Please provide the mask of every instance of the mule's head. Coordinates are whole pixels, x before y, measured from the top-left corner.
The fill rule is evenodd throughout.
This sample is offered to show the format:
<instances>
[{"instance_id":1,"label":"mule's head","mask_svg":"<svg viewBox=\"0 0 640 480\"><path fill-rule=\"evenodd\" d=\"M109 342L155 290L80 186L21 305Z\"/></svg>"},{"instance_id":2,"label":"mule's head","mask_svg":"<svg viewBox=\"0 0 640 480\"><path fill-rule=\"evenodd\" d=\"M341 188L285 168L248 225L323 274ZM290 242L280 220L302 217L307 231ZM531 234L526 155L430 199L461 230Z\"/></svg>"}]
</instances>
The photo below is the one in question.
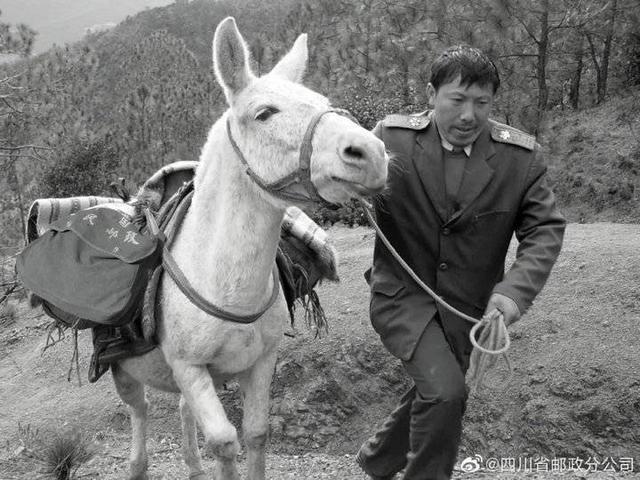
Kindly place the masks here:
<instances>
[{"instance_id":1,"label":"mule's head","mask_svg":"<svg viewBox=\"0 0 640 480\"><path fill-rule=\"evenodd\" d=\"M307 198L318 201L317 194L324 200L334 203L342 203L352 198L379 192L385 185L388 161L382 141L340 112L332 110L326 98L300 84L306 68L308 54L305 34L299 36L292 48L269 73L257 78L250 69L248 50L233 18L229 17L220 23L215 33L213 45L214 68L218 82L223 88L230 108L226 118L228 136L240 161L245 162L251 176L256 184L266 191L271 201L293 200Z\"/></svg>"}]
</instances>

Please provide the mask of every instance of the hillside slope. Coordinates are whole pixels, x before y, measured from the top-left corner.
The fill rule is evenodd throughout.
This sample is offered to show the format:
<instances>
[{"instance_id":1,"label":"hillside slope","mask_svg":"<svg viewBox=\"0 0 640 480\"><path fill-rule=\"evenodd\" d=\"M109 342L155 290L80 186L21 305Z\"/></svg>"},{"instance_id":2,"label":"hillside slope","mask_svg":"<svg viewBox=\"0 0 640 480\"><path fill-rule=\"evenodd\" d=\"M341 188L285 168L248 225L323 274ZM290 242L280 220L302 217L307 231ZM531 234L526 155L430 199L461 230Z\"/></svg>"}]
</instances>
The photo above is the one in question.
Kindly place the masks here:
<instances>
[{"instance_id":1,"label":"hillside slope","mask_svg":"<svg viewBox=\"0 0 640 480\"><path fill-rule=\"evenodd\" d=\"M640 87L635 87L601 105L577 111L557 112L549 113L546 128L540 140L542 144L549 153L550 175L562 209L571 221L582 222L604 221L623 222L637 222L640 218Z\"/></svg>"},{"instance_id":2,"label":"hillside slope","mask_svg":"<svg viewBox=\"0 0 640 480\"><path fill-rule=\"evenodd\" d=\"M67 48L57 48L28 60L1 67L0 78L15 76L15 92L23 88L24 100L15 99L19 108L2 117L2 142L11 145L35 145L47 147L36 156L8 159L10 175L0 176L0 245L18 245L22 235L21 215L34 198L45 195L39 187L47 182L43 171L71 157L73 144L102 141L116 151L121 165L109 178L98 178L105 185L117 177L125 177L133 189L159 167L175 160L196 159L210 127L226 107L223 93L213 78L211 44L215 25L227 15L235 16L253 55L255 71L264 74L303 31L309 34L309 66L304 83L328 96L335 106L349 108L365 127L370 128L388 113L424 110L429 63L445 46L468 39L503 59L520 57L506 53L520 49L502 37L465 30L472 22L458 22L448 17L444 37L423 34L434 24L431 16L413 18L413 7L426 7L428 2L405 0L385 11L387 2L292 1L265 2L261 0L195 0L183 5L174 4L141 12L108 31L89 36ZM540 140L552 166L550 178L558 190L561 206L572 221L639 221L638 188L640 86L621 94L619 86L624 79L618 76L611 84L612 98L602 105L575 112L548 111L549 122ZM503 68L504 87L496 99L495 118L510 110L515 127L535 90L513 73L530 69L525 62L517 68ZM472 2L453 2L468 19L476 18ZM588 89L593 80L584 76L583 103L592 97ZM559 83L550 69L549 88L558 91ZM401 40L389 42L395 35Z\"/></svg>"}]
</instances>

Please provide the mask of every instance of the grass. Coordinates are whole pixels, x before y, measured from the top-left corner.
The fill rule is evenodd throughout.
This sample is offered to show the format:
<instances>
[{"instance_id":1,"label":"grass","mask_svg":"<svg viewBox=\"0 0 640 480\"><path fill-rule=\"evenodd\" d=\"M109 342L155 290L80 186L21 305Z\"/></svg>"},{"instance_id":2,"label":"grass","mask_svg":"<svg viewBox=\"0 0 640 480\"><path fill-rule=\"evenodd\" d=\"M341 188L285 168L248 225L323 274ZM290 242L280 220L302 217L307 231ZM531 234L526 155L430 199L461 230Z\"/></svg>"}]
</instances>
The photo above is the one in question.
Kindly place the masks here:
<instances>
[{"instance_id":1,"label":"grass","mask_svg":"<svg viewBox=\"0 0 640 480\"><path fill-rule=\"evenodd\" d=\"M26 458L34 460L37 465L37 470L32 472L38 479L70 480L74 479L77 471L80 467L93 457L94 453L90 440L77 429L58 431L45 435L41 434L40 430L28 424L24 425L18 423L18 441L20 445L14 452L18 454L24 454Z\"/></svg>"}]
</instances>

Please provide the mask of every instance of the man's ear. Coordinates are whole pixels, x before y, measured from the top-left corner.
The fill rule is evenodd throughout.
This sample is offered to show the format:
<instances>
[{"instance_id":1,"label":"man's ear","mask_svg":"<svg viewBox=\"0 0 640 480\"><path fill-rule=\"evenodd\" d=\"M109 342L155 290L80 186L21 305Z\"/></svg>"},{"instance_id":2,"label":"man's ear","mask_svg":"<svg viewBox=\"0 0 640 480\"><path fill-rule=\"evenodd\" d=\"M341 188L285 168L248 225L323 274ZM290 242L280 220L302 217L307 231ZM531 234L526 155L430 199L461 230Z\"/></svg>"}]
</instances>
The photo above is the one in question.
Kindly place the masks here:
<instances>
[{"instance_id":1,"label":"man's ear","mask_svg":"<svg viewBox=\"0 0 640 480\"><path fill-rule=\"evenodd\" d=\"M432 107L435 105L436 90L434 86L429 82L427 86L427 101L429 106Z\"/></svg>"}]
</instances>

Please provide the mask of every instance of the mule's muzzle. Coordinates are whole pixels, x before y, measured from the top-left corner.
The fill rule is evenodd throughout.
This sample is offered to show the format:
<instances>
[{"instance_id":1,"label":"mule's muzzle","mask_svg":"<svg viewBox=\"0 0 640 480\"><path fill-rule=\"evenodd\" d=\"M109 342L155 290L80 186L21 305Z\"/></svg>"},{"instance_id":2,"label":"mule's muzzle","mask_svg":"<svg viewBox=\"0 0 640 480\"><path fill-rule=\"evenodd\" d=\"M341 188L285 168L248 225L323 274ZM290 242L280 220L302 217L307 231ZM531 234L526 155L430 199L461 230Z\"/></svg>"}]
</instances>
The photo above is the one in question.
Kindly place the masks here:
<instances>
[{"instance_id":1,"label":"mule's muzzle","mask_svg":"<svg viewBox=\"0 0 640 480\"><path fill-rule=\"evenodd\" d=\"M342 177L342 181L350 181L359 195L366 195L378 193L385 187L387 175L388 158L385 151L384 143L368 131L358 135L341 135L338 145L338 154L345 167L345 172L350 174Z\"/></svg>"},{"instance_id":2,"label":"mule's muzzle","mask_svg":"<svg viewBox=\"0 0 640 480\"><path fill-rule=\"evenodd\" d=\"M360 198L376 194L382 191L386 184L388 159L383 142L372 133L346 117L341 119L334 118L332 123L325 126L324 135L335 135L333 141L335 148L323 152L319 151L315 159L316 168L312 173L312 180L320 195L328 202L334 204L343 204L354 198Z\"/></svg>"}]
</instances>

